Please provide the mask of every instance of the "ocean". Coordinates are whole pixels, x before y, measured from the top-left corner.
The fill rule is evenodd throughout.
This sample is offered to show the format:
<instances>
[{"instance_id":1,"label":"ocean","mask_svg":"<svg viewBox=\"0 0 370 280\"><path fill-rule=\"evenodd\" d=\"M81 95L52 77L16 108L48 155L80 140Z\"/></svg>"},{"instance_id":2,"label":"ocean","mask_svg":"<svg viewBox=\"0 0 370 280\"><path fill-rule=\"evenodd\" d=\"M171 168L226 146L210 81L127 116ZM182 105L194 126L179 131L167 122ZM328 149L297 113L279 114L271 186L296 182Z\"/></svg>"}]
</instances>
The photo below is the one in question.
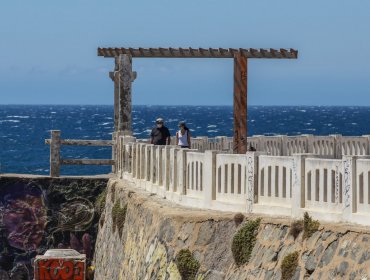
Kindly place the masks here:
<instances>
[{"instance_id":1,"label":"ocean","mask_svg":"<svg viewBox=\"0 0 370 280\"><path fill-rule=\"evenodd\" d=\"M50 130L61 130L61 137L65 139L111 139L113 128L113 106L73 105L0 105L0 173L49 174L49 146L45 144L45 139L50 138ZM370 107L278 106L250 106L248 110L248 135L275 135L279 134L292 135L306 134L325 135L333 134L352 135L361 135L370 134ZM232 106L133 106L133 122L134 136L138 138L148 138L155 119L160 116L165 119L165 124L169 129L174 136L179 121L184 120L191 130L192 136L232 136L233 130L233 111ZM111 158L111 147L84 147L62 146L62 158ZM111 167L105 166L62 166L61 175L91 175L109 173Z\"/></svg>"}]
</instances>

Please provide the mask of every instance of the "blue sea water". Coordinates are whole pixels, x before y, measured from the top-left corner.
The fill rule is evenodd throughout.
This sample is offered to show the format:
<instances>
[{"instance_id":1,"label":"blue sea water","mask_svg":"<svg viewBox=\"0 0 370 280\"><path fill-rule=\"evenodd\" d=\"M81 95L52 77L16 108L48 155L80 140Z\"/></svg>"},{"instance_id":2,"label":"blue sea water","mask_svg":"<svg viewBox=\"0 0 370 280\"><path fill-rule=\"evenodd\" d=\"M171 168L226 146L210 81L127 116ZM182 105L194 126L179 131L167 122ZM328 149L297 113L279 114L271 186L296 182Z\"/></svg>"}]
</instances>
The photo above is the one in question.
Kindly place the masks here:
<instances>
[{"instance_id":1,"label":"blue sea water","mask_svg":"<svg viewBox=\"0 0 370 280\"><path fill-rule=\"evenodd\" d=\"M46 138L50 138L50 130L61 130L63 139L111 139L113 128L113 106L51 105L0 105L0 173L16 173L49 174L49 146L44 143ZM270 135L281 134L294 135L305 134L326 135L330 134L357 135L370 134L370 107L339 107L283 106L253 106L248 108L248 135ZM138 138L148 138L150 131L154 124L154 120L159 116L163 117L173 136L179 121L184 119L192 132L192 136L232 136L233 130L233 110L231 106L133 106L133 122L134 136ZM63 146L62 151L62 158L111 158L111 149L107 147L83 147ZM63 175L101 174L110 172L110 167L104 166L63 166L61 171Z\"/></svg>"}]
</instances>

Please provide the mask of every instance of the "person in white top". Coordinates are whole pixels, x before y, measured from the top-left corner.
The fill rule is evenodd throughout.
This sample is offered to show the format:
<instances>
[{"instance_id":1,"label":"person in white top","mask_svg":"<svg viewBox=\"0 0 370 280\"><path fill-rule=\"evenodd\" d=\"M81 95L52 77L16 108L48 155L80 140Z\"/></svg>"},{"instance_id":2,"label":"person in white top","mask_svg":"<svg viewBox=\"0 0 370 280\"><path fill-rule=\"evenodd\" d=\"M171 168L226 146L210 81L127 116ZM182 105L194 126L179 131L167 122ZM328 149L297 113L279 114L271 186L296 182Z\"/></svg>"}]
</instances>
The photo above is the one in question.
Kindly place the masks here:
<instances>
[{"instance_id":1,"label":"person in white top","mask_svg":"<svg viewBox=\"0 0 370 280\"><path fill-rule=\"evenodd\" d=\"M181 121L178 126L179 126L179 131L176 132L176 145L178 145L182 148L190 148L191 146L191 138L190 131L186 126L186 125L184 121Z\"/></svg>"}]
</instances>

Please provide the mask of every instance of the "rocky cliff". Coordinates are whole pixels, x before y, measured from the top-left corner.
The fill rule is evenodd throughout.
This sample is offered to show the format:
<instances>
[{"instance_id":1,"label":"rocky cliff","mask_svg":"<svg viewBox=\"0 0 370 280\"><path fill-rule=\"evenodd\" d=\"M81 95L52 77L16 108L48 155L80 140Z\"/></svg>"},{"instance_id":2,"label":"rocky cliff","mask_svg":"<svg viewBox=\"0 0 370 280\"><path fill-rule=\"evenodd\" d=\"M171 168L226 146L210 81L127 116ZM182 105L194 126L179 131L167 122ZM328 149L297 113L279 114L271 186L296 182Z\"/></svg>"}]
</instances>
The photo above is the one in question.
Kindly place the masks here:
<instances>
[{"instance_id":1,"label":"rocky cliff","mask_svg":"<svg viewBox=\"0 0 370 280\"><path fill-rule=\"evenodd\" d=\"M249 216L245 217L231 213L224 213L213 211L184 208L133 187L130 182L110 180L103 213L100 222L95 253L95 280L116 279L207 279L211 280L228 279L370 279L370 229L355 226L320 224L311 221L314 226L308 232L302 223L291 225L293 221L282 218L278 218ZM243 258L247 252L247 257Z\"/></svg>"}]
</instances>

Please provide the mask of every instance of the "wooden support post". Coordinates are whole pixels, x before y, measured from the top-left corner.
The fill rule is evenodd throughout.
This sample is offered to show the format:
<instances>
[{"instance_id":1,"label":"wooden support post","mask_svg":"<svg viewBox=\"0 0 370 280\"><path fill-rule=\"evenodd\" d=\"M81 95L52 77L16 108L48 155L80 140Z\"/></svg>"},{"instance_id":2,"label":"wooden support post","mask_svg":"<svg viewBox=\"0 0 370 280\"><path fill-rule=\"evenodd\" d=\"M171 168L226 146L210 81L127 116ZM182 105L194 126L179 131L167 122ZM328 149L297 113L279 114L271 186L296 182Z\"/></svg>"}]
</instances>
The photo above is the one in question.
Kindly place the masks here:
<instances>
[{"instance_id":1,"label":"wooden support post","mask_svg":"<svg viewBox=\"0 0 370 280\"><path fill-rule=\"evenodd\" d=\"M241 154L247 152L247 57L240 52L237 52L234 57L234 121L234 153L239 153Z\"/></svg>"},{"instance_id":2,"label":"wooden support post","mask_svg":"<svg viewBox=\"0 0 370 280\"><path fill-rule=\"evenodd\" d=\"M109 75L112 80L113 80L114 84L114 131L116 132L118 131L119 111L119 71L118 73L119 67L119 58L117 57L115 57L115 65L114 72L110 72Z\"/></svg>"},{"instance_id":3,"label":"wooden support post","mask_svg":"<svg viewBox=\"0 0 370 280\"><path fill-rule=\"evenodd\" d=\"M122 132L123 135L132 135L132 83L136 78L136 72L132 72L132 56L124 54L118 57L118 76L117 81L115 80L116 85L118 81L119 94L119 106L118 127L118 131Z\"/></svg>"},{"instance_id":4,"label":"wooden support post","mask_svg":"<svg viewBox=\"0 0 370 280\"><path fill-rule=\"evenodd\" d=\"M60 175L60 150L61 142L60 137L61 131L57 130L52 130L51 133L50 152L50 176L53 177L59 177Z\"/></svg>"}]
</instances>

